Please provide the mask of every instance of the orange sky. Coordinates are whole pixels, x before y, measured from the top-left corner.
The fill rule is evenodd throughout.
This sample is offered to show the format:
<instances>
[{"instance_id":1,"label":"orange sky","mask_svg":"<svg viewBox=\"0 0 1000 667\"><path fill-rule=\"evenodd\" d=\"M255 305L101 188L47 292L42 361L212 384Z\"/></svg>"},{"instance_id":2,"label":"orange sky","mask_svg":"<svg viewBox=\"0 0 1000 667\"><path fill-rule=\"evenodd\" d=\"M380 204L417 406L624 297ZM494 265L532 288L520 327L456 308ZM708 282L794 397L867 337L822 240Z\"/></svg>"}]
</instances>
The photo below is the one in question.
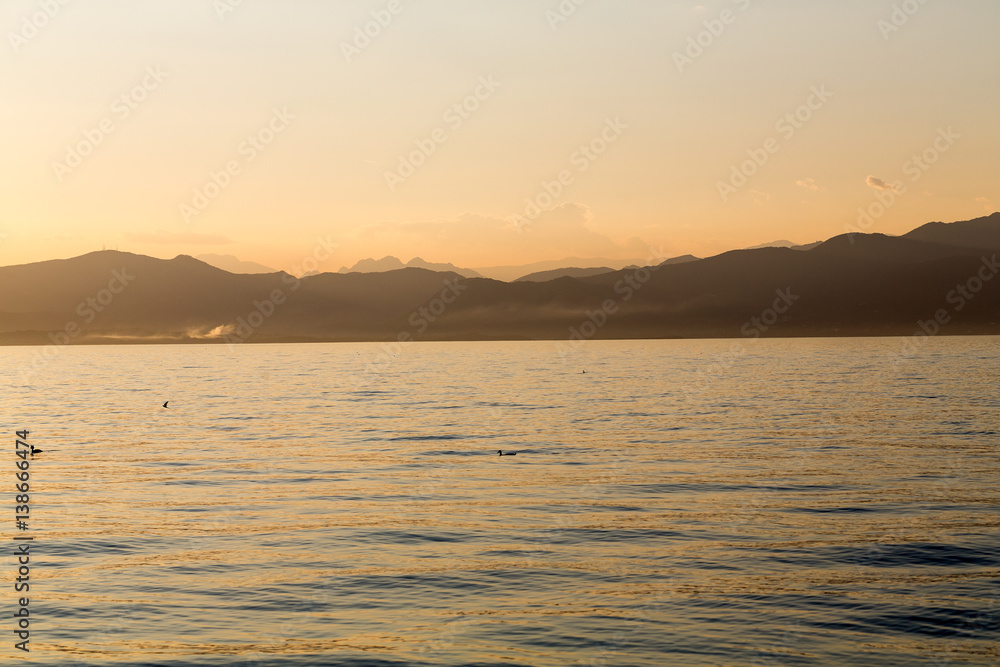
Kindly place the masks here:
<instances>
[{"instance_id":1,"label":"orange sky","mask_svg":"<svg viewBox=\"0 0 1000 667\"><path fill-rule=\"evenodd\" d=\"M1000 3L989 0L905 4L912 16L887 1L688 2L592 0L561 14L559 0L390 0L367 2L190 0L68 3L45 16L38 1L9 0L0 9L4 34L0 119L0 265L79 255L106 246L156 256L230 254L277 268L289 268L314 253L319 239L336 246L323 268L331 271L365 257L391 254L474 267L583 256L640 259L651 245L668 253L705 255L779 239L805 243L834 236L858 220L858 208L885 205L865 230L899 234L927 221L969 219L995 211L1000 203L998 101Z\"/></svg>"}]
</instances>

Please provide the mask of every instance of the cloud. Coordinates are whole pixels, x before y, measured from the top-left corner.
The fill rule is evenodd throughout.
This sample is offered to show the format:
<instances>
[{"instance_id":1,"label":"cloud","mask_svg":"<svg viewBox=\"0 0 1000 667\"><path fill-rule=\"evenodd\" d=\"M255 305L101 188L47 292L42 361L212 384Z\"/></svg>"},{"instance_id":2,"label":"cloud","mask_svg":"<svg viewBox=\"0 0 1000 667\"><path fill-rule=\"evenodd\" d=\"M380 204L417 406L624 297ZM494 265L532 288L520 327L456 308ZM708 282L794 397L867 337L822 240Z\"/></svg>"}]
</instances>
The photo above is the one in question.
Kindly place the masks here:
<instances>
[{"instance_id":1,"label":"cloud","mask_svg":"<svg viewBox=\"0 0 1000 667\"><path fill-rule=\"evenodd\" d=\"M179 245L183 246L204 245L224 245L234 243L230 238L221 235L207 234L201 234L193 232L170 232L161 230L151 233L126 233L126 238L131 242L162 245Z\"/></svg>"},{"instance_id":2,"label":"cloud","mask_svg":"<svg viewBox=\"0 0 1000 667\"><path fill-rule=\"evenodd\" d=\"M387 254L405 258L419 256L430 261L445 261L464 266L484 266L503 263L506 258L518 257L517 263L572 256L630 259L647 255L649 246L635 237L618 242L594 228L592 212L585 205L568 203L545 211L520 228L509 220L468 213L447 220L399 223L389 222L366 226L359 231L356 238L346 244L345 252L358 254L358 258ZM370 249L376 247L380 249L374 254Z\"/></svg>"},{"instance_id":3,"label":"cloud","mask_svg":"<svg viewBox=\"0 0 1000 667\"><path fill-rule=\"evenodd\" d=\"M995 211L994 205L990 199L986 197L978 197L974 200L983 206L983 210L988 213L991 213Z\"/></svg>"},{"instance_id":4,"label":"cloud","mask_svg":"<svg viewBox=\"0 0 1000 667\"><path fill-rule=\"evenodd\" d=\"M869 175L866 180L866 184L871 187L878 190L883 191L887 190L896 193L899 191L897 185L887 182L882 179Z\"/></svg>"},{"instance_id":5,"label":"cloud","mask_svg":"<svg viewBox=\"0 0 1000 667\"><path fill-rule=\"evenodd\" d=\"M818 191L819 187L816 183L813 178L805 178L805 179L796 180L795 184L800 187L813 191Z\"/></svg>"}]
</instances>

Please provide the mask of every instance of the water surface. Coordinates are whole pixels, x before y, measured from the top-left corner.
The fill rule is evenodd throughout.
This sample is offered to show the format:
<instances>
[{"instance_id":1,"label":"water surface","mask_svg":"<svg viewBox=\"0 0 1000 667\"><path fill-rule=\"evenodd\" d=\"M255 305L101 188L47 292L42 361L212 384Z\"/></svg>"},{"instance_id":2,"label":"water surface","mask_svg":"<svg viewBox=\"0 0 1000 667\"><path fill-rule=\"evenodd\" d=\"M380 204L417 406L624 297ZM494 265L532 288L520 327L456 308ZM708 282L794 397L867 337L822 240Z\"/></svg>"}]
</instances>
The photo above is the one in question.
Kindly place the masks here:
<instances>
[{"instance_id":1,"label":"water surface","mask_svg":"<svg viewBox=\"0 0 1000 667\"><path fill-rule=\"evenodd\" d=\"M997 378L1000 337L927 339L913 358L900 357L901 339L596 342L572 350L558 343L428 343L387 351L380 345L89 347L0 349L4 429L28 428L43 453L32 464L32 663L58 665L654 665L997 664L1000 614L997 493L1000 391ZM15 575L12 557L1 567L6 587ZM10 634L0 654L14 656Z\"/></svg>"}]
</instances>

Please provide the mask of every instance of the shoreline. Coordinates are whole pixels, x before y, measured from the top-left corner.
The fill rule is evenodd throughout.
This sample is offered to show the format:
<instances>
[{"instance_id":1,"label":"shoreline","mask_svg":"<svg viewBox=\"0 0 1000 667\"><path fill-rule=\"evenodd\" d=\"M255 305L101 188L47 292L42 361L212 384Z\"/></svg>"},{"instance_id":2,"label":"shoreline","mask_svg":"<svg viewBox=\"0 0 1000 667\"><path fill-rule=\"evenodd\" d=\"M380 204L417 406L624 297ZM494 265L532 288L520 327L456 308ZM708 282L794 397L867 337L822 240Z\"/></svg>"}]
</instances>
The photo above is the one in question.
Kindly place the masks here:
<instances>
[{"instance_id":1,"label":"shoreline","mask_svg":"<svg viewBox=\"0 0 1000 667\"><path fill-rule=\"evenodd\" d=\"M239 342L231 342L221 338L213 339L168 337L126 337L122 336L95 338L55 344L46 334L32 334L31 340L3 341L4 335L0 333L0 347L81 347L159 345L190 345L219 346L311 344L400 344L394 337L306 337L288 336L262 337L258 339ZM473 337L469 336L441 337L406 341L402 343L499 343L534 342L569 343L586 342L630 342L715 340L752 341L758 338L723 334L713 335L697 335L596 337L584 341L567 337ZM804 332L788 332L760 335L760 339L775 340L804 339L924 338L953 337L987 337L1000 336L1000 326L970 327L961 330L942 332L929 336L916 327L906 330L879 332L864 332L832 333L828 331L810 333Z\"/></svg>"}]
</instances>

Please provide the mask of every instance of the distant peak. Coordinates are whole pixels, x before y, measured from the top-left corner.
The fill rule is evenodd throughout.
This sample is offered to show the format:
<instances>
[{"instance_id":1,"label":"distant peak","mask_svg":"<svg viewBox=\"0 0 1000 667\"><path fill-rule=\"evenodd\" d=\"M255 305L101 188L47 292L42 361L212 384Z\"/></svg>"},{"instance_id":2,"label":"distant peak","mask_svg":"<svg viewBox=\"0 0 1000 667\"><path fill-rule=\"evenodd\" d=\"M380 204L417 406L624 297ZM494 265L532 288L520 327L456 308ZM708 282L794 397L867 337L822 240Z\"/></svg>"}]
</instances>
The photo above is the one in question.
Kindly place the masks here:
<instances>
[{"instance_id":1,"label":"distant peak","mask_svg":"<svg viewBox=\"0 0 1000 667\"><path fill-rule=\"evenodd\" d=\"M344 267L340 269L340 273L372 273L383 272L405 268L407 266L395 256L386 256L381 259L367 258L360 261L351 267Z\"/></svg>"},{"instance_id":2,"label":"distant peak","mask_svg":"<svg viewBox=\"0 0 1000 667\"><path fill-rule=\"evenodd\" d=\"M175 262L211 266L210 264L201 260L190 255L185 254L181 254L174 257L171 261Z\"/></svg>"},{"instance_id":3,"label":"distant peak","mask_svg":"<svg viewBox=\"0 0 1000 667\"><path fill-rule=\"evenodd\" d=\"M750 250L768 248L791 248L796 246L799 244L786 240L778 240L747 248L745 248Z\"/></svg>"},{"instance_id":4,"label":"distant peak","mask_svg":"<svg viewBox=\"0 0 1000 667\"><path fill-rule=\"evenodd\" d=\"M278 270L255 262L241 260L233 255L207 254L202 254L195 258L210 265L234 274L265 274L278 273Z\"/></svg>"}]
</instances>

